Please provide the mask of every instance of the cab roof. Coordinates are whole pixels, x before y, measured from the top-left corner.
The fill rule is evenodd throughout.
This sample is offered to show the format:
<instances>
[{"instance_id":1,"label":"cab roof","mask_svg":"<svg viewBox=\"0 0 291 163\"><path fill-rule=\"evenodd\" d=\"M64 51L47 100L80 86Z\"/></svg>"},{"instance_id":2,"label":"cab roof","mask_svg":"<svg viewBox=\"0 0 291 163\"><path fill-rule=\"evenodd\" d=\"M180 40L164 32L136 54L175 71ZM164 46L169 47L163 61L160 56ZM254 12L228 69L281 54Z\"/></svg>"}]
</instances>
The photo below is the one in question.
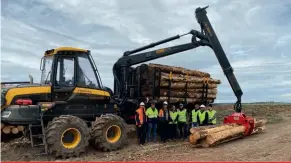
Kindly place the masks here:
<instances>
[{"instance_id":1,"label":"cab roof","mask_svg":"<svg viewBox=\"0 0 291 163\"><path fill-rule=\"evenodd\" d=\"M54 49L46 50L44 55L47 56L52 56L58 53L59 52L66 51L81 52L89 52L89 50L79 48L73 47L58 47Z\"/></svg>"}]
</instances>

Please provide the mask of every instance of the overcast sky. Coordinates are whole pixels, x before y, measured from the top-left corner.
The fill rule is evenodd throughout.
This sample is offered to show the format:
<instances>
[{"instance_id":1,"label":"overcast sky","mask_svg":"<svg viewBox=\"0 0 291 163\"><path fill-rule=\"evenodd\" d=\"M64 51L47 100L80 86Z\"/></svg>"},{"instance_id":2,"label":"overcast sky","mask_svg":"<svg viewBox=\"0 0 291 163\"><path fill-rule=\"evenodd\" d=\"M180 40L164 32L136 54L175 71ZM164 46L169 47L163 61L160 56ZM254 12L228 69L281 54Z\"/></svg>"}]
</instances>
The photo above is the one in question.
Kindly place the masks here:
<instances>
[{"instance_id":1,"label":"overcast sky","mask_svg":"<svg viewBox=\"0 0 291 163\"><path fill-rule=\"evenodd\" d=\"M45 50L61 46L73 46L90 49L94 58L102 78L103 84L112 88L113 83L112 68L115 61L122 55L124 51L139 47L177 34L182 34L194 29L200 30L193 13L197 7L211 6L207 9L209 18L233 68L244 93L242 102L267 101L280 101L291 102L291 0L285 0L150 0L139 1L133 0L58 0L1 0L1 75L1 81L28 80L28 73L32 74L37 82L40 78L39 67L40 59ZM230 86L223 73L213 52L208 47L201 47L196 49L153 61L155 63L182 66L186 68L210 72L213 78L219 79L223 82L219 87L219 91L216 102L235 102L235 97ZM157 48L191 42L191 37L185 37L177 41L157 47Z\"/></svg>"}]
</instances>

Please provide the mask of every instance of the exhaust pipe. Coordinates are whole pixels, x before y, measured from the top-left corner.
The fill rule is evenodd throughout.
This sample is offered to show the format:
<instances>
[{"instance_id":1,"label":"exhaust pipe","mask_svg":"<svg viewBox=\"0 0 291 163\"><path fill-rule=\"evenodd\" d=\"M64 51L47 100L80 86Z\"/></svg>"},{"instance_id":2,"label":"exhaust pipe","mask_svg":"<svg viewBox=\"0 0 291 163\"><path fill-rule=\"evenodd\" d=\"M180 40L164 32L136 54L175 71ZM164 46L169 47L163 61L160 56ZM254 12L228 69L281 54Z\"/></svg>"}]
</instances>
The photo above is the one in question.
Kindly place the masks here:
<instances>
[{"instance_id":1,"label":"exhaust pipe","mask_svg":"<svg viewBox=\"0 0 291 163\"><path fill-rule=\"evenodd\" d=\"M30 74L28 75L30 79L30 84L33 84L33 76Z\"/></svg>"}]
</instances>

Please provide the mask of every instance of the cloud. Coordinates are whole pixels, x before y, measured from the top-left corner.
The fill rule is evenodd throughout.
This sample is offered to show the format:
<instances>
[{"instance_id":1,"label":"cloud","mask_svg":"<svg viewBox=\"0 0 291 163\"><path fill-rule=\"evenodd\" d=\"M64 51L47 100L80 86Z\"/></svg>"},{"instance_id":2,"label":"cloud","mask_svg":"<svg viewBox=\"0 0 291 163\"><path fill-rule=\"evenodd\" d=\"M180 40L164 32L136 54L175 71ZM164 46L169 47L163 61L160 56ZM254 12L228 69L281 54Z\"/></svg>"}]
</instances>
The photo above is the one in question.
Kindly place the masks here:
<instances>
[{"instance_id":1,"label":"cloud","mask_svg":"<svg viewBox=\"0 0 291 163\"><path fill-rule=\"evenodd\" d=\"M291 101L288 97L281 95L290 93L291 69L291 57L290 52L291 40L291 2L287 0L280 1L264 0L253 1L249 0L242 1L238 0L231 1L223 0L203 0L198 1L184 0L160 0L138 1L130 0L123 2L116 0L87 0L86 3L80 0L64 0L57 3L52 0L35 0L27 1L16 0L12 1L2 1L1 30L1 80L27 80L27 74L31 73L36 81L40 79L39 62L45 50L61 46L73 46L90 49L100 73L103 83L112 88L113 84L112 67L115 61L122 56L123 52L142 46L146 44L179 34L183 34L193 29L200 29L194 17L195 8L210 5L207 11L208 15L222 46L234 70L235 75L244 93L243 98L244 102L265 101ZM206 47L196 49L153 61L155 63L174 65L210 72L213 78L221 79L222 83L219 87L218 102L235 102L235 97L215 55L212 50ZM190 36L166 44L162 47L191 42Z\"/></svg>"},{"instance_id":2,"label":"cloud","mask_svg":"<svg viewBox=\"0 0 291 163\"><path fill-rule=\"evenodd\" d=\"M284 97L291 98L291 93L287 93L289 94L284 94L280 96Z\"/></svg>"}]
</instances>

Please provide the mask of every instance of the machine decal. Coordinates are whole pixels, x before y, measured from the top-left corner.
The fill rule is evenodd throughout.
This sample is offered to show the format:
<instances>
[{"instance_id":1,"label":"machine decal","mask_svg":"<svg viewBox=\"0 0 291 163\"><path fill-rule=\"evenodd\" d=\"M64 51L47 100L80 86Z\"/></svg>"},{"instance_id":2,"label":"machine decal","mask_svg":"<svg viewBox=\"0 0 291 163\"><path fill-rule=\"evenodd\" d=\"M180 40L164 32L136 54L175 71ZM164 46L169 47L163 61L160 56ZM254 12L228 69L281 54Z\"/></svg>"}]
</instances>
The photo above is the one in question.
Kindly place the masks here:
<instances>
[{"instance_id":1,"label":"machine decal","mask_svg":"<svg viewBox=\"0 0 291 163\"><path fill-rule=\"evenodd\" d=\"M87 88L80 88L78 87L74 89L73 93L78 94L91 94L95 95L102 96L110 97L110 94L106 91L93 89Z\"/></svg>"},{"instance_id":2,"label":"machine decal","mask_svg":"<svg viewBox=\"0 0 291 163\"><path fill-rule=\"evenodd\" d=\"M166 50L166 48L161 49L157 50L156 49L156 54L164 53Z\"/></svg>"}]
</instances>

